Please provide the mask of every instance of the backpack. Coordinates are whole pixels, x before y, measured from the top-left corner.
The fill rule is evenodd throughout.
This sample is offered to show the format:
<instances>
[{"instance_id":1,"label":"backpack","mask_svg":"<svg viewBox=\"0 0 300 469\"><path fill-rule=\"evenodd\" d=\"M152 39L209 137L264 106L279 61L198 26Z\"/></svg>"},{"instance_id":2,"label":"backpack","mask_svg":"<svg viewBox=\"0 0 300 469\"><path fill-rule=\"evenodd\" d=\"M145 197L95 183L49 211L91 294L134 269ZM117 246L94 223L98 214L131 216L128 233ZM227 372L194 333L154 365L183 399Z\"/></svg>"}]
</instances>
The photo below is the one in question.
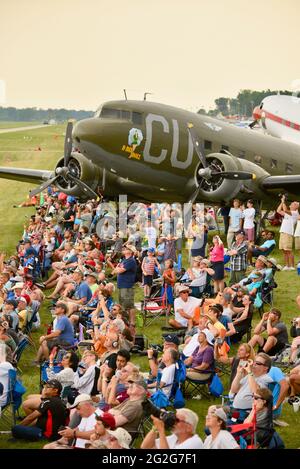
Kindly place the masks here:
<instances>
[{"instance_id":1,"label":"backpack","mask_svg":"<svg viewBox=\"0 0 300 469\"><path fill-rule=\"evenodd\" d=\"M215 373L211 382L209 389L210 392L213 396L218 397L223 393L224 389L223 385L218 375Z\"/></svg>"}]
</instances>

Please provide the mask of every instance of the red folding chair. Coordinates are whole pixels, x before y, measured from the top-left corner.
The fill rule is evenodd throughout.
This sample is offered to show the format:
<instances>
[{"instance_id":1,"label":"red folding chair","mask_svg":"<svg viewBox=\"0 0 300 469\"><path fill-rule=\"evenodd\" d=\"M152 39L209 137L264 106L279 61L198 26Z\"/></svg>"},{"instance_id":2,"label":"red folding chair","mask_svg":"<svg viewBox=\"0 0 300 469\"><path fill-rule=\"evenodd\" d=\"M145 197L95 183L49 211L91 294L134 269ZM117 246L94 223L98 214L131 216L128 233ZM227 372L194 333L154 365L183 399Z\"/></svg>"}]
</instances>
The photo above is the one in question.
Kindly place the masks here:
<instances>
[{"instance_id":1,"label":"red folding chair","mask_svg":"<svg viewBox=\"0 0 300 469\"><path fill-rule=\"evenodd\" d=\"M169 313L167 298L167 290L165 287L162 297L148 298L143 300L142 305L142 309L143 323L144 327L150 325L156 319L164 315L165 315L166 319L166 325L168 325L168 321Z\"/></svg>"},{"instance_id":2,"label":"red folding chair","mask_svg":"<svg viewBox=\"0 0 300 469\"><path fill-rule=\"evenodd\" d=\"M247 443L247 447L244 449L257 449L257 441L256 436L257 426L256 417L256 413L255 411L254 416L254 417L251 423L244 423L231 425L227 427L227 429L232 435L236 440L239 444L239 438L242 437ZM250 443L248 443L248 441L250 437Z\"/></svg>"}]
</instances>

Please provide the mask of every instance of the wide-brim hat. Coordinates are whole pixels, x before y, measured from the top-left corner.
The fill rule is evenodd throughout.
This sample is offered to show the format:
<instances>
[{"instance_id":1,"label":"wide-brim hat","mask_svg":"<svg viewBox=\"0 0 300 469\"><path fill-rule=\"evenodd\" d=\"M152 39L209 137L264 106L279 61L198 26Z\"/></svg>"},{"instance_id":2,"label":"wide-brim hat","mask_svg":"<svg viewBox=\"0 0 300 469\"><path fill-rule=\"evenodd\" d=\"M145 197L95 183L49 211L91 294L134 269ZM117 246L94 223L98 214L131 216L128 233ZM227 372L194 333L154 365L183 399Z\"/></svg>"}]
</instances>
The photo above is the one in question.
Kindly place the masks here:
<instances>
[{"instance_id":1,"label":"wide-brim hat","mask_svg":"<svg viewBox=\"0 0 300 469\"><path fill-rule=\"evenodd\" d=\"M189 286L185 285L180 285L177 289L177 293L179 294L185 291L189 291L187 292L191 293L191 288L190 290Z\"/></svg>"},{"instance_id":2,"label":"wide-brim hat","mask_svg":"<svg viewBox=\"0 0 300 469\"><path fill-rule=\"evenodd\" d=\"M275 267L276 267L277 270L282 270L282 266L279 264L278 263L276 259L274 258L269 258L267 259L269 263L270 263Z\"/></svg>"}]
</instances>

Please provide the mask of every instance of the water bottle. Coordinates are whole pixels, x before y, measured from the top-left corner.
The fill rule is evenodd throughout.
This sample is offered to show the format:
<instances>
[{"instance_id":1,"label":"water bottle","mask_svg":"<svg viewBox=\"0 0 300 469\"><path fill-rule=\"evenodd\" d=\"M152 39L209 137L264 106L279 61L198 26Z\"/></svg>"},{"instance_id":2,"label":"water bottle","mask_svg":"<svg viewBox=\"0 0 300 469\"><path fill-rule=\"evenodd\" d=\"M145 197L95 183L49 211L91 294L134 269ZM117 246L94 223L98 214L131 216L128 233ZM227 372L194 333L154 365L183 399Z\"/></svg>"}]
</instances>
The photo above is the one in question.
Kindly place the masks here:
<instances>
[{"instance_id":1,"label":"water bottle","mask_svg":"<svg viewBox=\"0 0 300 469\"><path fill-rule=\"evenodd\" d=\"M300 260L297 265L297 274L300 275Z\"/></svg>"}]
</instances>

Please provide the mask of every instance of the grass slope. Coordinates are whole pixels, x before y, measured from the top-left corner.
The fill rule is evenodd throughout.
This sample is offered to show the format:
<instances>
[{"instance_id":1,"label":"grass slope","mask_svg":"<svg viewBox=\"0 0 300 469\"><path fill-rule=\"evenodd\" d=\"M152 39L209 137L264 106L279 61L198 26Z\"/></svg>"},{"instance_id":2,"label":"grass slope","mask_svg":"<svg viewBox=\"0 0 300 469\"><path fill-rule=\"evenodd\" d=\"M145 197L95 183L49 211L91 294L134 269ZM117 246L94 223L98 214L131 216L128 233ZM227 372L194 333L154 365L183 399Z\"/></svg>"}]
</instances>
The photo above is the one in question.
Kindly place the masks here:
<instances>
[{"instance_id":1,"label":"grass slope","mask_svg":"<svg viewBox=\"0 0 300 469\"><path fill-rule=\"evenodd\" d=\"M17 166L33 168L53 169L56 161L63 154L64 126L53 126L14 134L0 134L0 166ZM15 252L15 247L22 234L25 218L35 211L31 208L19 209L12 208L14 204L18 204L25 200L31 185L0 179L0 250L11 254ZM299 278L295 272L279 272L275 278L279 285L275 293L275 306L282 311L284 320L288 326L290 321L295 315L299 315L294 298L299 292ZM289 423L288 427L279 429L279 433L283 437L287 448L296 448L300 446L299 418L300 414L294 413L292 407L287 404L283 407L282 419ZM26 349L20 364L23 382L27 389L27 394L39 392L39 369L30 364L35 354L34 349ZM195 400L189 399L186 406L197 412L199 418L198 433L204 438L203 430L207 408L210 403L206 400ZM151 326L139 331L147 336L151 343L161 343L161 326L165 324L165 319L159 319ZM43 443L30 443L24 442L10 443L7 436L0 435L0 448L41 448ZM49 311L49 302L45 301L41 311L41 319L42 325L39 331L33 334L36 344L40 335L45 331L46 325L51 318ZM147 358L135 357L133 359L144 371L148 369ZM136 302L142 298L142 290L136 287ZM283 261L280 251L275 251L274 255L282 265ZM259 320L259 316L256 312L253 320L254 326ZM43 151L34 151L37 146L41 147Z\"/></svg>"}]
</instances>

